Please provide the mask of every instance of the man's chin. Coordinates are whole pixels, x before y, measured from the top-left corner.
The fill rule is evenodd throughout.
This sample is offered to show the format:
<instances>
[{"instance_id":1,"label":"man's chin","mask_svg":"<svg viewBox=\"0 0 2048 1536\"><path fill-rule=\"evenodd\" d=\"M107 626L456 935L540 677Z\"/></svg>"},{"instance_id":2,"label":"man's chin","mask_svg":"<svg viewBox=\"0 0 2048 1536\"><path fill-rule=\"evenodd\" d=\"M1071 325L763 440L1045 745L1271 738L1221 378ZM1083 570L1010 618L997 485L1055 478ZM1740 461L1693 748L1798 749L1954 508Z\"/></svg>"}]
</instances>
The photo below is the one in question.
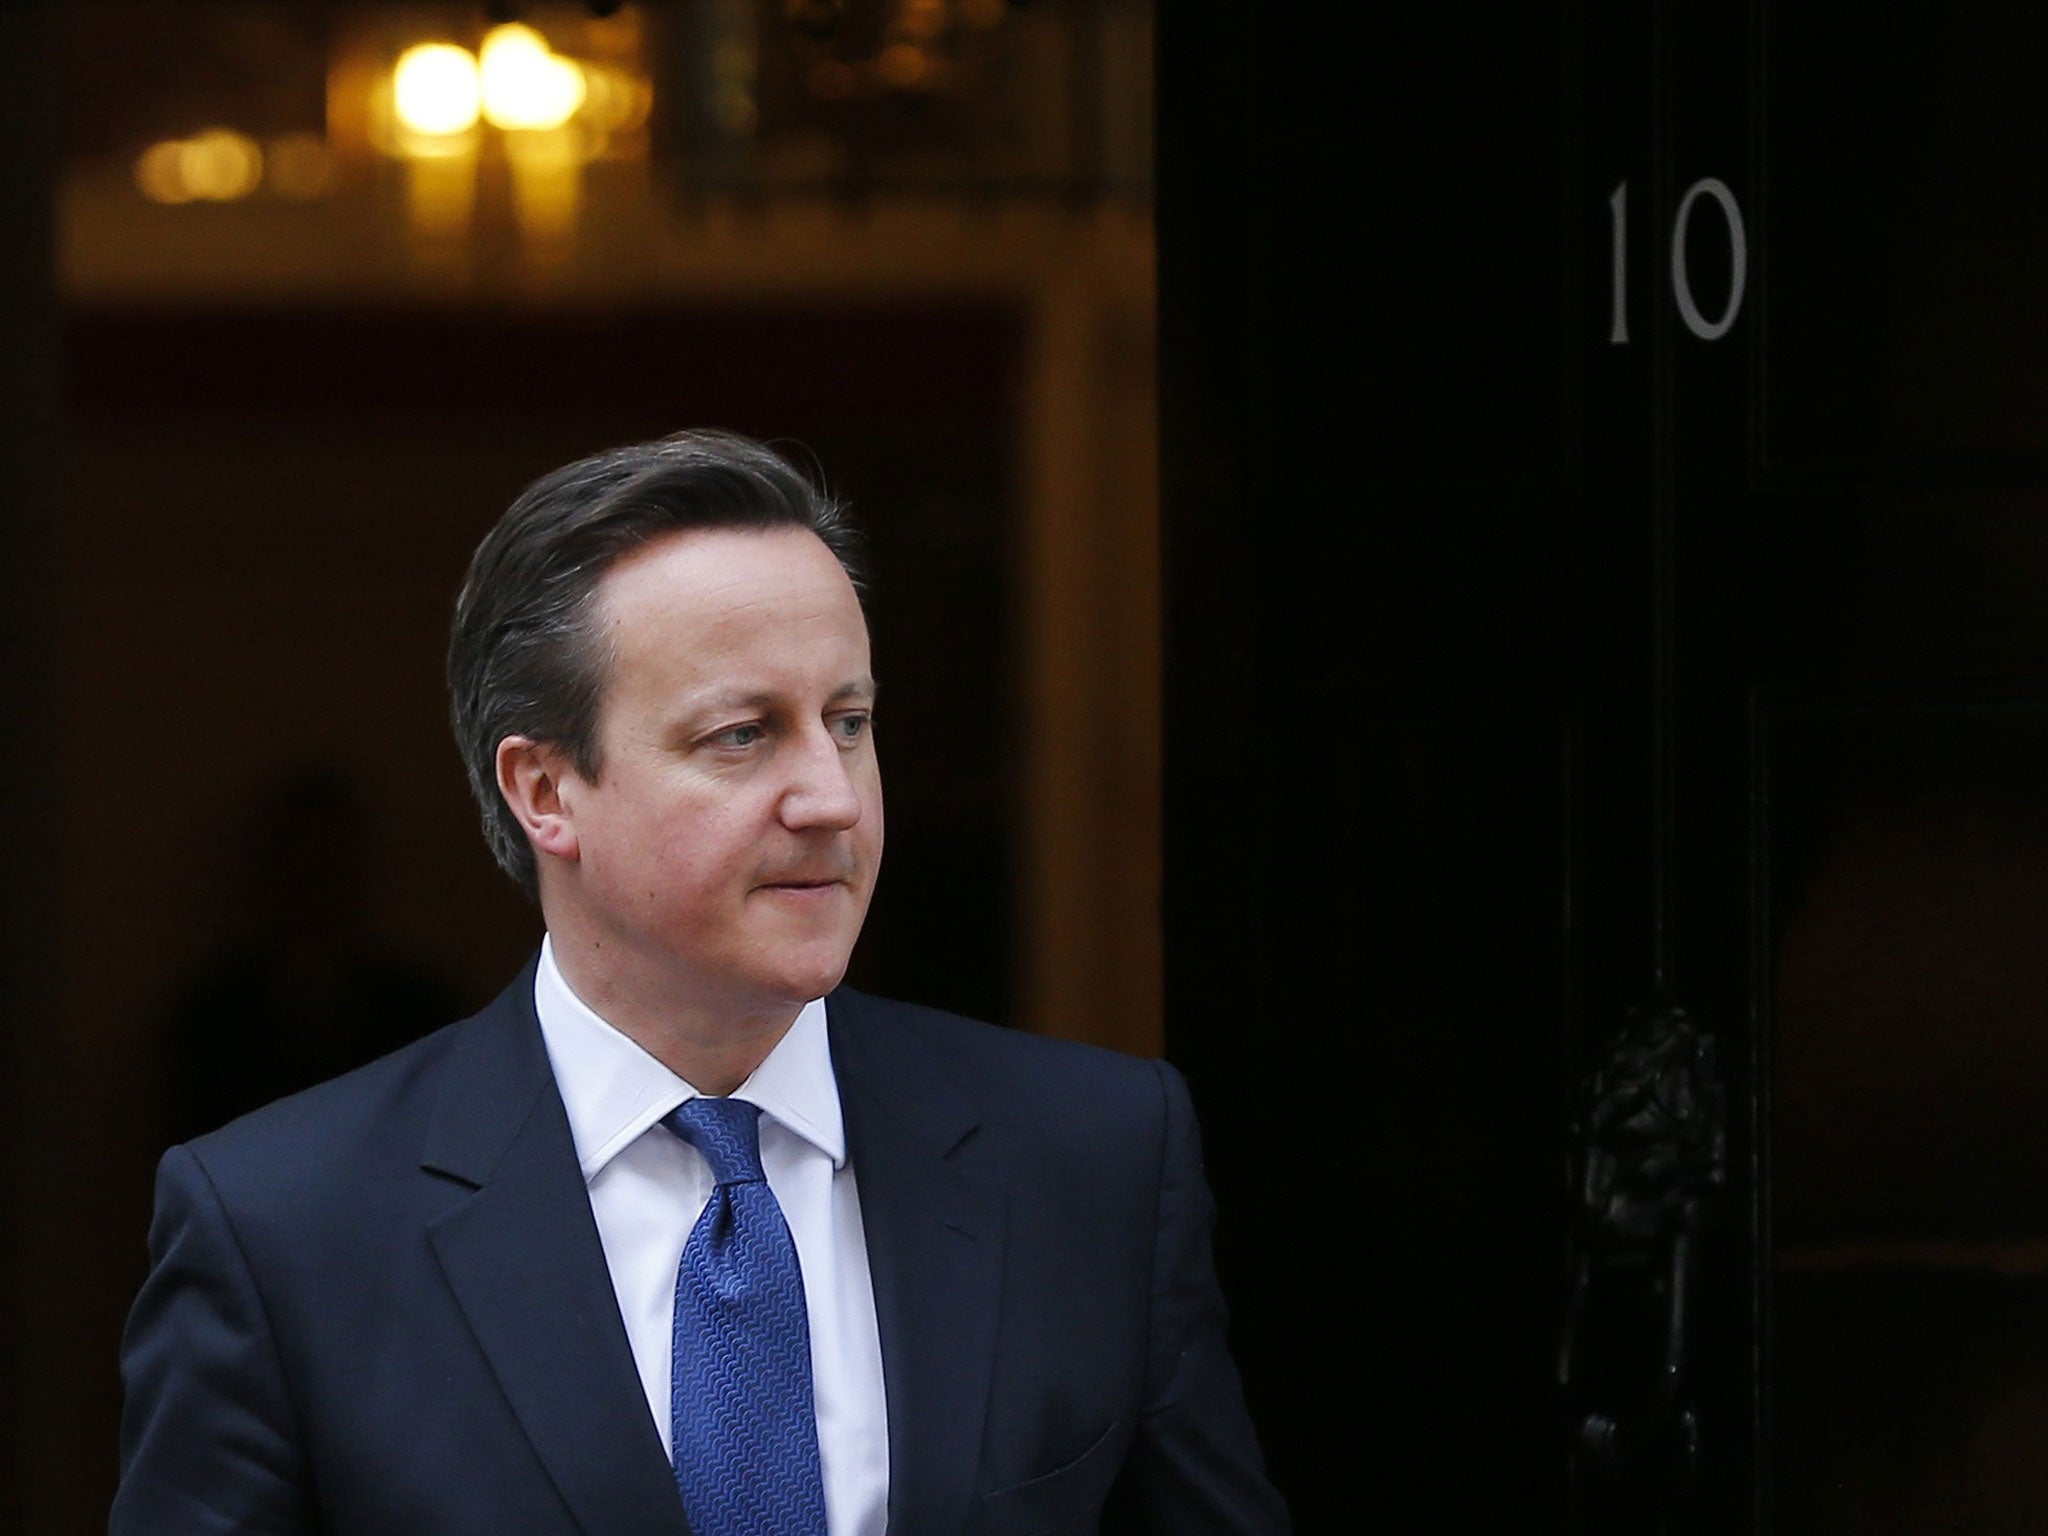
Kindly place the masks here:
<instances>
[{"instance_id":1,"label":"man's chin","mask_svg":"<svg viewBox=\"0 0 2048 1536\"><path fill-rule=\"evenodd\" d=\"M794 957L778 968L773 984L775 993L790 1005L799 1006L826 995L842 982L850 962L851 949L849 945L812 956Z\"/></svg>"}]
</instances>

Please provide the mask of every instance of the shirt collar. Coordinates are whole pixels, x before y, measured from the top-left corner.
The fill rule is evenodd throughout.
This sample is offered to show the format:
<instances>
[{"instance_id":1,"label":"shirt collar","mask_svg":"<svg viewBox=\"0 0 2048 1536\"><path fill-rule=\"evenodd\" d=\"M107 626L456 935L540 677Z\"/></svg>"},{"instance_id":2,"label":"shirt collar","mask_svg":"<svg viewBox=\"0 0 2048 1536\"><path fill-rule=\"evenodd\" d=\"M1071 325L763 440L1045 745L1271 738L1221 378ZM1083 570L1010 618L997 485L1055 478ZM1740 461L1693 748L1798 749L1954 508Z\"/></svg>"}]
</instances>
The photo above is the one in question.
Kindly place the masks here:
<instances>
[{"instance_id":1,"label":"shirt collar","mask_svg":"<svg viewBox=\"0 0 2048 1536\"><path fill-rule=\"evenodd\" d=\"M554 960L551 941L544 938L535 979L535 1004L548 1056L567 1114L581 1172L587 1184L624 1148L699 1091L588 1007L571 989ZM764 1113L842 1168L845 1161L844 1130L822 999L807 1003L776 1046L732 1096L758 1105Z\"/></svg>"}]
</instances>

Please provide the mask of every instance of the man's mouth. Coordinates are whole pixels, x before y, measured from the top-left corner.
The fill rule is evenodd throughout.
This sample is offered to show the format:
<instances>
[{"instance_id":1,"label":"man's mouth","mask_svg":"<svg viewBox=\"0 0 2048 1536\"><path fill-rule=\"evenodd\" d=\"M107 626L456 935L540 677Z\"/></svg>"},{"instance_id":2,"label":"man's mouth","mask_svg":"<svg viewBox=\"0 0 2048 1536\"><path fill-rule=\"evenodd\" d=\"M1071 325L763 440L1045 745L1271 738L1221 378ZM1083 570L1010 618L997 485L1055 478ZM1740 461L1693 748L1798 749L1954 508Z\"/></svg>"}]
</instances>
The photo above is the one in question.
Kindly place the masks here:
<instances>
[{"instance_id":1,"label":"man's mouth","mask_svg":"<svg viewBox=\"0 0 2048 1536\"><path fill-rule=\"evenodd\" d=\"M775 890L818 890L848 883L849 877L837 875L818 875L814 876L790 876L762 882L761 888Z\"/></svg>"}]
</instances>

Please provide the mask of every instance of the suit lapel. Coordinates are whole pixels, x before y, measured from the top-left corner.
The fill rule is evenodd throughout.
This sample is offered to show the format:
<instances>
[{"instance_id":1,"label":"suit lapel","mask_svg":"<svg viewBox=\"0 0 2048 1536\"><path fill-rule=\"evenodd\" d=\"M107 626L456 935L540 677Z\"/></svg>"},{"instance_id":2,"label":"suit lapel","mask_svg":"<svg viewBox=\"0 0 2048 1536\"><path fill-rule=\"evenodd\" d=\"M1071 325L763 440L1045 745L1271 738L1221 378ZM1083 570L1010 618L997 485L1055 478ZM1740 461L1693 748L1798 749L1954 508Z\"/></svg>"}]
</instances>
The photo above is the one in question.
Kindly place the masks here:
<instances>
[{"instance_id":1,"label":"suit lapel","mask_svg":"<svg viewBox=\"0 0 2048 1536\"><path fill-rule=\"evenodd\" d=\"M949 1536L965 1527L978 1465L990 1386L1003 1235L1001 1192L985 1170L977 1171L977 1117L916 1035L913 1020L891 1006L843 989L827 999L830 1034L874 1288L889 1420L890 1536Z\"/></svg>"},{"instance_id":2,"label":"suit lapel","mask_svg":"<svg viewBox=\"0 0 2048 1536\"><path fill-rule=\"evenodd\" d=\"M475 1024L468 1047L451 1068L421 1165L473 1186L475 1193L430 1227L429 1236L445 1276L508 1401L566 1503L588 1536L687 1530L658 1432L648 1415L561 1103L552 1080L532 1006L531 968Z\"/></svg>"}]
</instances>

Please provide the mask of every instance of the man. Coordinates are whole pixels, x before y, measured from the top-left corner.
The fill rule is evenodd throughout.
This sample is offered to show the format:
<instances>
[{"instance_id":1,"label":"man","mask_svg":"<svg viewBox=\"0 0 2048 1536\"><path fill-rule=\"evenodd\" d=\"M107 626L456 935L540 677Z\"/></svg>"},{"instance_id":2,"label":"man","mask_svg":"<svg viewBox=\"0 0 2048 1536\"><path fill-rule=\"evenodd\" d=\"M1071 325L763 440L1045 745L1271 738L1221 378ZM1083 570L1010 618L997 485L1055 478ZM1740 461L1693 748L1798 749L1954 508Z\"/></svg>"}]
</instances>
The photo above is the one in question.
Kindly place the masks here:
<instances>
[{"instance_id":1,"label":"man","mask_svg":"<svg viewBox=\"0 0 2048 1536\"><path fill-rule=\"evenodd\" d=\"M129 1324L118 1535L193 1531L908 1536L1042 1532L1275 1533L1287 1525L1246 1423L1209 1254L1209 1211L1186 1094L1172 1069L863 996L838 986L872 891L884 840L869 648L840 509L765 446L703 431L600 455L537 481L481 544L457 604L449 667L455 727L495 856L538 899L548 933L534 964L484 1013L165 1156L148 1276Z\"/></svg>"}]
</instances>

